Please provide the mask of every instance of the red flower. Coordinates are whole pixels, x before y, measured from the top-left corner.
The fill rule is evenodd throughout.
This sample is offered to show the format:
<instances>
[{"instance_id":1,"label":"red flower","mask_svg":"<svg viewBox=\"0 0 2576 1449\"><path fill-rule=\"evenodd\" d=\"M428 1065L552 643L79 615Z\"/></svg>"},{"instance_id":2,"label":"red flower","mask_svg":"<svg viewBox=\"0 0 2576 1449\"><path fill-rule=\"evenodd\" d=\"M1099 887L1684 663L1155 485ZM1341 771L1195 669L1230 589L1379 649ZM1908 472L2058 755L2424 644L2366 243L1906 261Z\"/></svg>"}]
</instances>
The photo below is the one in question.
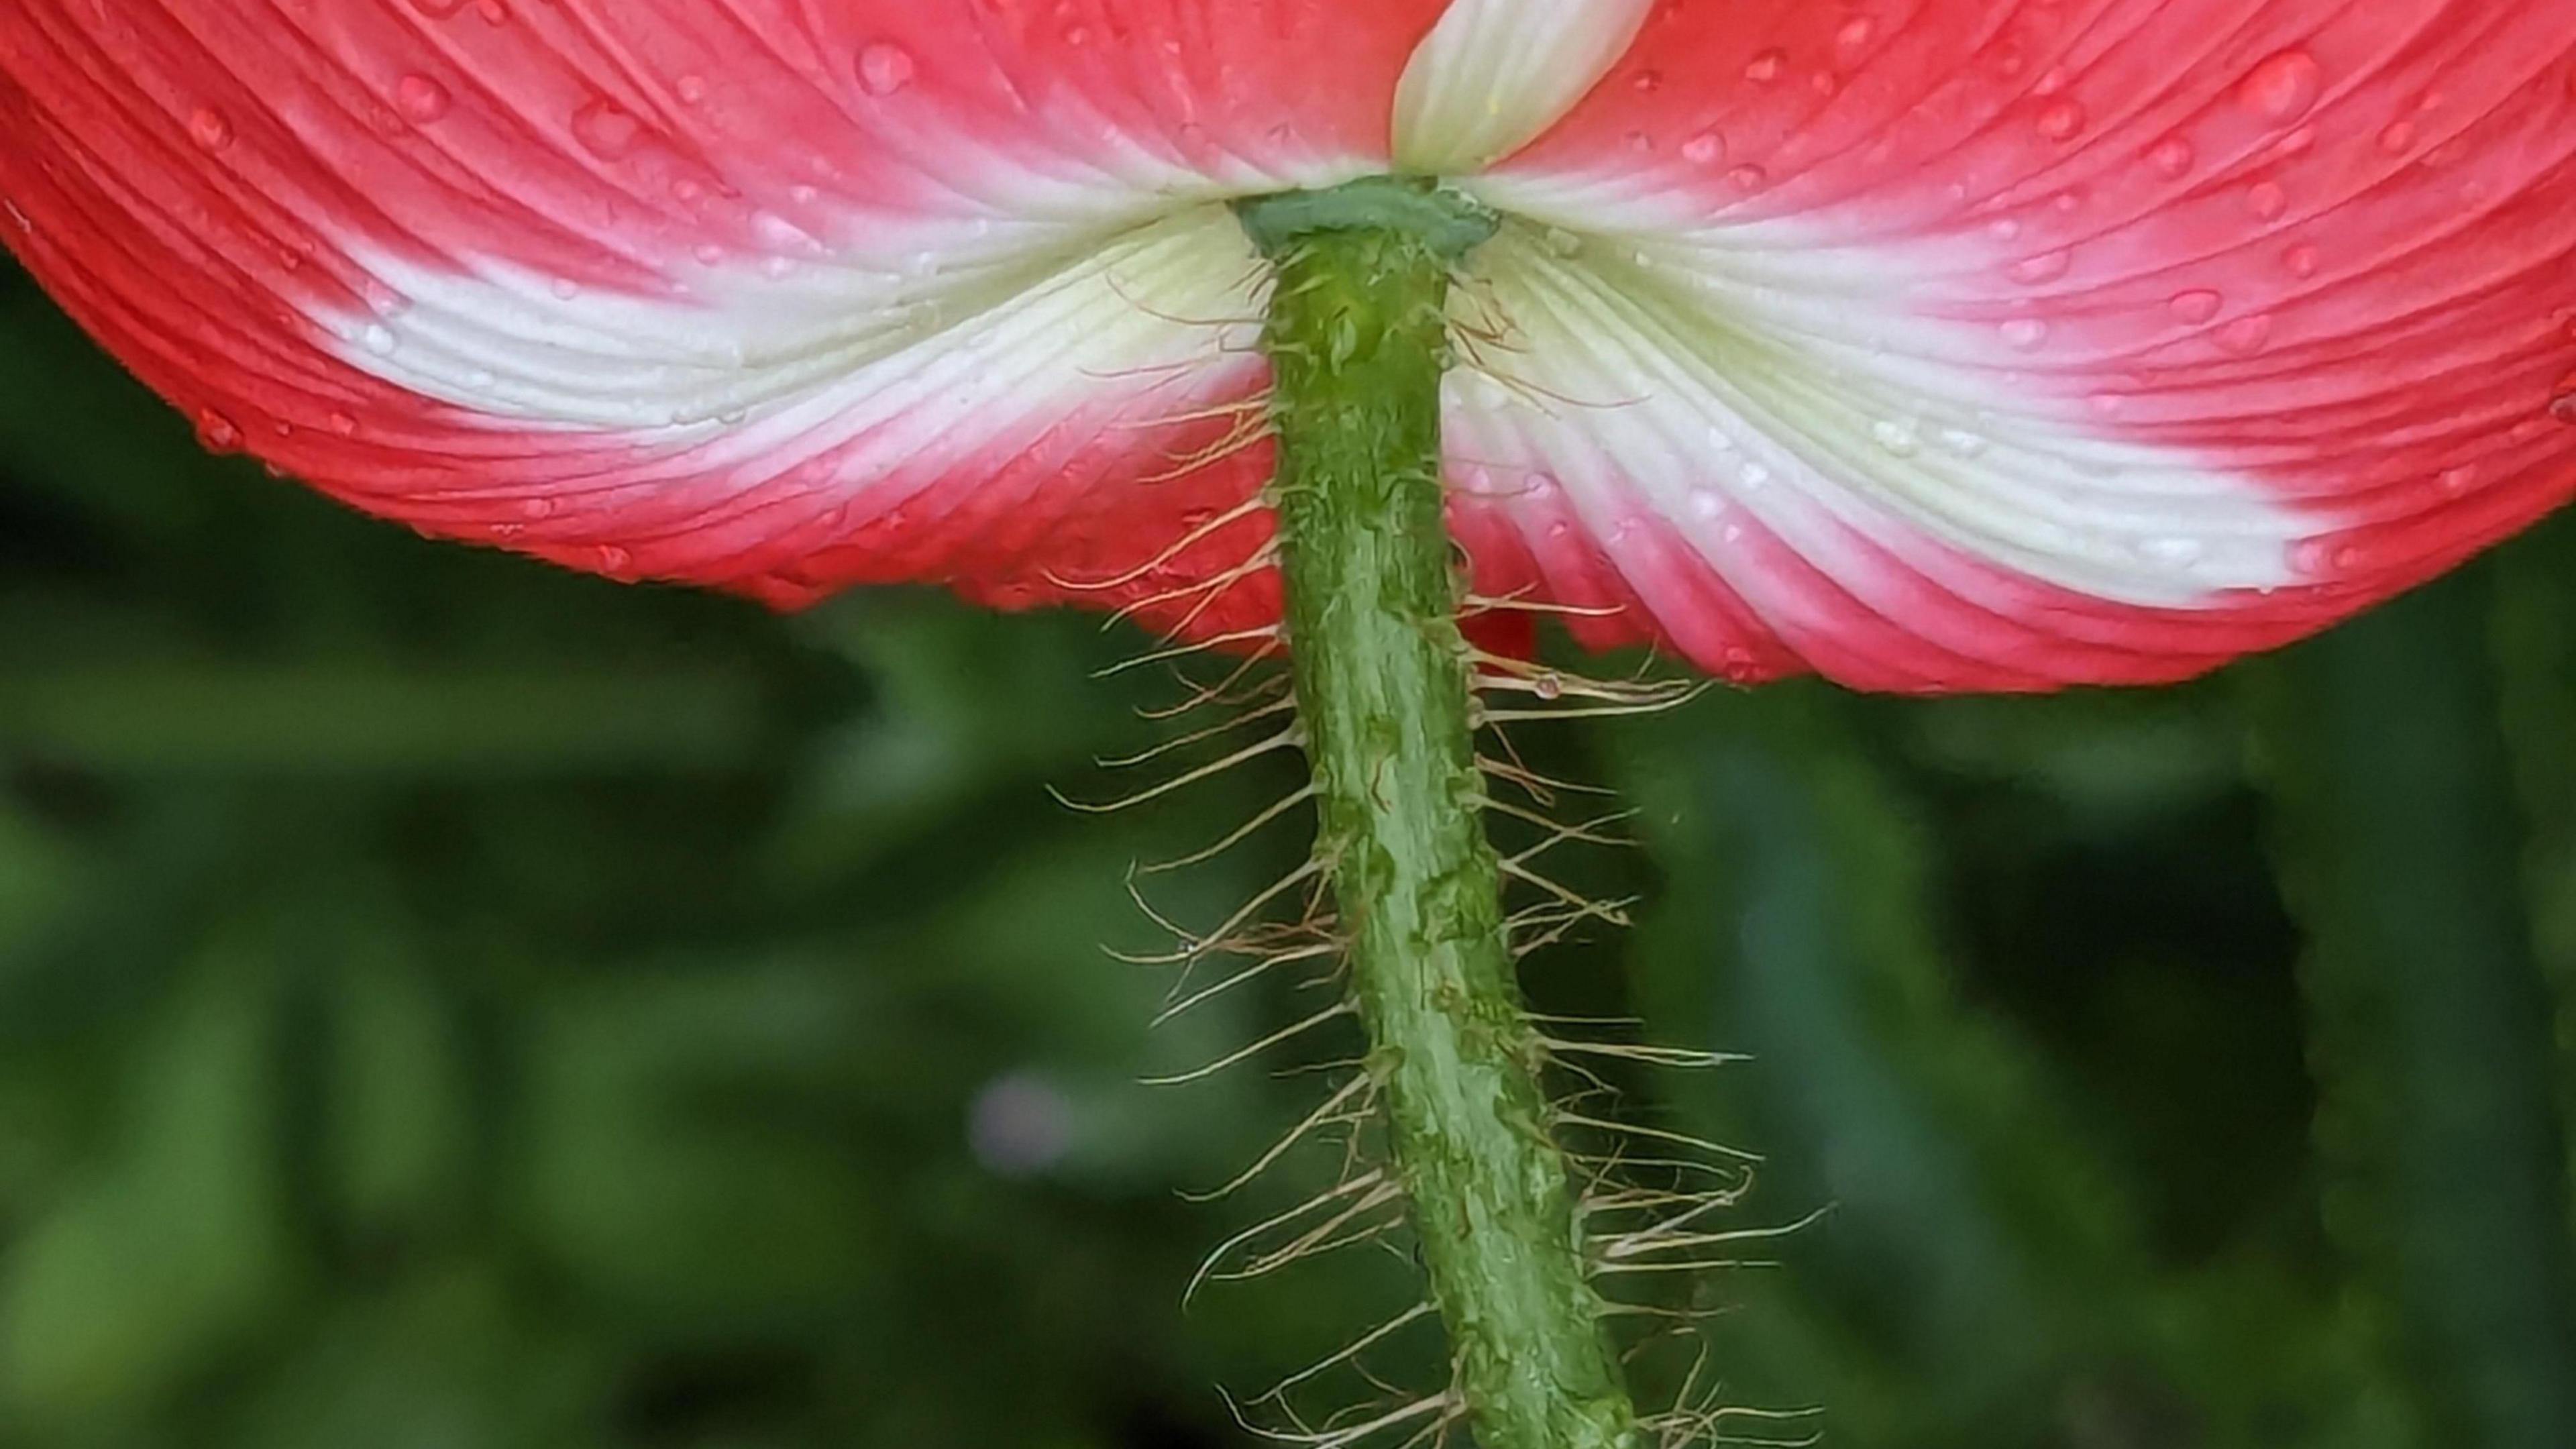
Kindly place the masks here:
<instances>
[{"instance_id":1,"label":"red flower","mask_svg":"<svg viewBox=\"0 0 2576 1449\"><path fill-rule=\"evenodd\" d=\"M1450 411L1453 518L1483 591L1563 602L1593 643L1652 638L1743 679L1813 668L1869 688L2012 688L2178 676L2314 628L2455 562L2567 499L2576 474L2576 0L646 0L11 0L0 19L0 235L87 326L223 448L246 449L370 511L615 575L710 583L792 605L858 582L935 578L991 603L1132 602L1239 563L1268 525L1255 513L1215 528L1267 478L1267 448L1245 428L1264 275L1225 203L1395 168L1445 176L1511 218L1471 262ZM1276 609L1260 578L1232 588L1196 626L1238 629Z\"/></svg>"}]
</instances>

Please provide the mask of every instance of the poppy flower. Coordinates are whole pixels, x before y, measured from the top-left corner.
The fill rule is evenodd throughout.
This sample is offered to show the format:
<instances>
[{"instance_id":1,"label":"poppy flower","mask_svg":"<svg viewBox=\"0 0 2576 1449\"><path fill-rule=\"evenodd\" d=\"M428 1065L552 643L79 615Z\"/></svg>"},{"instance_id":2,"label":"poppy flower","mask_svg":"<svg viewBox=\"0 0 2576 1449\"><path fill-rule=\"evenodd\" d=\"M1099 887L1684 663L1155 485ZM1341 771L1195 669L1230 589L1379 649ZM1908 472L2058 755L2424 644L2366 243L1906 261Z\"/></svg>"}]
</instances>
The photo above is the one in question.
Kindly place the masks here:
<instances>
[{"instance_id":1,"label":"poppy flower","mask_svg":"<svg viewBox=\"0 0 2576 1449\"><path fill-rule=\"evenodd\" d=\"M1482 593L1559 605L1587 643L1655 642L1740 681L1814 670L1860 687L1929 691L2174 678L2297 636L2422 579L2537 518L2576 491L2576 13L2572 0L1746 0L135 0L15 0L0 17L0 236L66 307L221 450L244 450L369 512L610 575L714 585L792 607L859 583L938 580L990 605L1138 605L1149 623L1220 634L1276 617L1276 579L1255 572L1192 601L1175 588L1231 576L1265 537L1269 443L1242 419L1266 383L1257 340L1267 275L1228 203L1390 172L1442 178L1504 218L1464 268L1445 418L1450 521Z\"/></svg>"}]
</instances>

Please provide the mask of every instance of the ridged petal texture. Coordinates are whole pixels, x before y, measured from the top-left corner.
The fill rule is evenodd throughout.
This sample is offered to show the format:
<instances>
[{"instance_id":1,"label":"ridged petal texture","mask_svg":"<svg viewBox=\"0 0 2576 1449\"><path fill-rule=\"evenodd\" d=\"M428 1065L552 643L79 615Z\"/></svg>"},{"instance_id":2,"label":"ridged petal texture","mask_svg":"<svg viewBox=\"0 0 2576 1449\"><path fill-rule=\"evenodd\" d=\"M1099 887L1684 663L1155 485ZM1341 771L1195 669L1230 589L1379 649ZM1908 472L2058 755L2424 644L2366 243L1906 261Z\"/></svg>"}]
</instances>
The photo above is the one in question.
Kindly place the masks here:
<instances>
[{"instance_id":1,"label":"ridged petal texture","mask_svg":"<svg viewBox=\"0 0 2576 1449\"><path fill-rule=\"evenodd\" d=\"M2576 494L2576 0L517 0L14 0L0 11L0 236L85 325L224 449L246 450L367 510L611 575L718 585L791 606L863 582L934 580L1006 608L1067 601L1135 609L1150 625L1219 634L1275 617L1276 584L1240 566L1264 540L1260 269L1226 202L1391 169L1439 170L1511 217L1458 293L1464 363L1450 386L1454 519L1484 593L1555 607L1589 643L1653 642L1742 681L1813 669L1861 687L1930 691L2173 678L2304 633L2454 563Z\"/></svg>"}]
</instances>

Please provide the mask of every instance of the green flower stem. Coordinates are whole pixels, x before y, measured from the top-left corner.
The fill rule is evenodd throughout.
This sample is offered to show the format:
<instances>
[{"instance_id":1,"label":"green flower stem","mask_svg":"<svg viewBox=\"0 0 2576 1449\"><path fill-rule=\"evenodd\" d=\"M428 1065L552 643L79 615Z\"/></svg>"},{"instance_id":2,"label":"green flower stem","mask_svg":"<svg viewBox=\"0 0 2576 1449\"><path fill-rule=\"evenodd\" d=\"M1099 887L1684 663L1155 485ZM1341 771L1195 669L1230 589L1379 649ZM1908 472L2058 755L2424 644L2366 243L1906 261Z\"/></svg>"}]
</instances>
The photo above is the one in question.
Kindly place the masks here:
<instances>
[{"instance_id":1,"label":"green flower stem","mask_svg":"<svg viewBox=\"0 0 2576 1449\"><path fill-rule=\"evenodd\" d=\"M1629 1449L1640 1437L1585 1263L1564 1154L1550 1138L1541 1041L1523 1009L1503 916L1500 860L1483 830L1468 649L1457 622L1463 591L1442 508L1440 394L1450 349L1446 309L1453 268L1493 225L1471 206L1416 183L1381 180L1249 205L1244 221L1278 272L1265 343L1276 370L1277 509L1295 685L1321 799L1320 851L1331 872L1357 1006L1373 1040L1369 1064L1388 1114L1392 1151L1434 1297L1451 1337L1458 1392L1485 1449Z\"/></svg>"}]
</instances>

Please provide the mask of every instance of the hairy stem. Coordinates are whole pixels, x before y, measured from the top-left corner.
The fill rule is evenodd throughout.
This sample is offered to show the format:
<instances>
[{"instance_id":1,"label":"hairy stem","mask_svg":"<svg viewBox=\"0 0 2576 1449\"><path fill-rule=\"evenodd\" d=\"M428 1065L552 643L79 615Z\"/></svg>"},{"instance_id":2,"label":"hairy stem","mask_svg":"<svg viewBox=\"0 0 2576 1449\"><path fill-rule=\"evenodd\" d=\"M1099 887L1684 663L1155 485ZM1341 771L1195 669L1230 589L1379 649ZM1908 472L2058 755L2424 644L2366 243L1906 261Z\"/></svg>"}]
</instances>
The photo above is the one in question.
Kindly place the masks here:
<instances>
[{"instance_id":1,"label":"hairy stem","mask_svg":"<svg viewBox=\"0 0 2576 1449\"><path fill-rule=\"evenodd\" d=\"M1394 1168L1409 1201L1423 1264L1452 1342L1458 1395L1485 1449L1629 1449L1640 1435L1585 1264L1565 1157L1550 1137L1541 1043L1523 1008L1504 922L1500 862L1482 827L1468 650L1457 621L1463 591L1445 522L1440 467L1440 389L1449 353L1446 305L1454 266L1492 227L1472 206L1413 183L1384 179L1247 206L1245 224L1277 268L1266 346L1276 368L1279 459L1275 488L1294 675L1321 802L1321 856L1331 873L1357 1007L1373 1039L1369 1066L1387 1106Z\"/></svg>"}]
</instances>

